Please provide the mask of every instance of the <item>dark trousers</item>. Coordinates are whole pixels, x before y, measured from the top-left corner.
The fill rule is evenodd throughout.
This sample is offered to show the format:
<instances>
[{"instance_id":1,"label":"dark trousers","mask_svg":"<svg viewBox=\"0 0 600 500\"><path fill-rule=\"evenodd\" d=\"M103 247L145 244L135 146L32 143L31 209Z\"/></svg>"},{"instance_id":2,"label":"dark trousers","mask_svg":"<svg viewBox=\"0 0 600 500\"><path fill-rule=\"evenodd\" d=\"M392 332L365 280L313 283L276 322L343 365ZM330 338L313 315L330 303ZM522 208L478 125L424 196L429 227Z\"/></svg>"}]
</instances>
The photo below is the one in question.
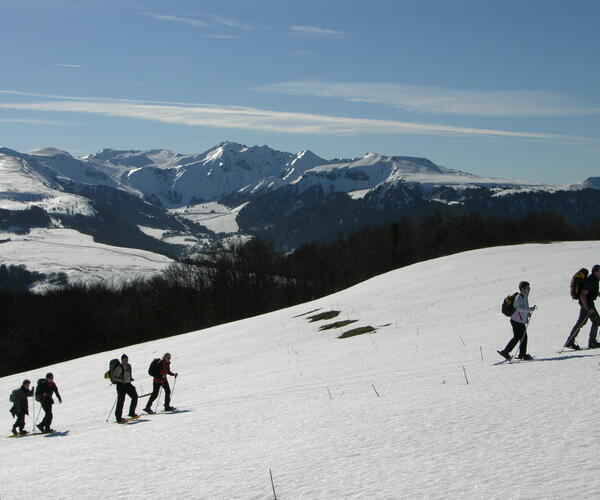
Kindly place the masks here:
<instances>
[{"instance_id":1,"label":"dark trousers","mask_svg":"<svg viewBox=\"0 0 600 500\"><path fill-rule=\"evenodd\" d=\"M513 338L509 341L504 350L508 355L516 345L521 341L518 357L523 357L527 352L527 344L526 325L522 323L515 321L511 319L510 322L512 326L513 332Z\"/></svg>"},{"instance_id":2,"label":"dark trousers","mask_svg":"<svg viewBox=\"0 0 600 500\"><path fill-rule=\"evenodd\" d=\"M595 308L591 314L587 312L582 305L580 308L580 313L578 319L576 323L573 327L569 335L569 339L568 343L574 342L579 332L589 319L591 319L592 323L589 334L589 343L596 342L597 332L600 325L600 317Z\"/></svg>"},{"instance_id":3,"label":"dark trousers","mask_svg":"<svg viewBox=\"0 0 600 500\"><path fill-rule=\"evenodd\" d=\"M13 426L13 430L17 429L17 428L21 431L23 431L25 426L25 415L27 415L23 412L19 413L16 413L15 415L17 419L16 420Z\"/></svg>"},{"instance_id":4,"label":"dark trousers","mask_svg":"<svg viewBox=\"0 0 600 500\"><path fill-rule=\"evenodd\" d=\"M49 429L51 425L53 418L52 408L53 404L52 401L42 401L41 406L45 413L43 420L40 422L39 426L43 429Z\"/></svg>"},{"instance_id":5,"label":"dark trousers","mask_svg":"<svg viewBox=\"0 0 600 500\"><path fill-rule=\"evenodd\" d=\"M117 383L117 401L115 415L117 419L122 418L122 413L124 404L125 396L128 395L131 399L129 411L129 415L133 415L137 406L138 396L137 392L134 386L130 383L125 384L123 383Z\"/></svg>"},{"instance_id":6,"label":"dark trousers","mask_svg":"<svg viewBox=\"0 0 600 500\"><path fill-rule=\"evenodd\" d=\"M147 404L146 408L150 409L153 403L159 395L160 388L162 387L165 395L164 404L165 409L170 406L170 402L171 392L169 384L167 380L163 383L159 383L153 382L153 391Z\"/></svg>"}]
</instances>

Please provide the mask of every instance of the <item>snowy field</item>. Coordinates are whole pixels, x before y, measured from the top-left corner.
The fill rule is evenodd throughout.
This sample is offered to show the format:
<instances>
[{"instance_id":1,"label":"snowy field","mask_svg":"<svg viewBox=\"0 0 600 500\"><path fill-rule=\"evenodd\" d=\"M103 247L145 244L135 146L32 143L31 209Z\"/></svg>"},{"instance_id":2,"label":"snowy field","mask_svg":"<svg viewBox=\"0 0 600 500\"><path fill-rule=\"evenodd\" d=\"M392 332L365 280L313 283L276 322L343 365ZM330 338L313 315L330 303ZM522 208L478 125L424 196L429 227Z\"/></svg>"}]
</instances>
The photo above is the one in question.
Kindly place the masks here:
<instances>
[{"instance_id":1,"label":"snowy field","mask_svg":"<svg viewBox=\"0 0 600 500\"><path fill-rule=\"evenodd\" d=\"M337 294L316 301L250 319L46 367L2 379L0 426L8 436L11 425L8 395L26 377L35 380L52 369L65 403L55 406L54 428L61 431L58 435L2 439L0 490L1 499L273 499L269 468L278 499L446 499L596 499L600 497L598 402L600 398L600 350L557 353L579 310L567 292L570 278L580 267L600 262L600 241L491 248L425 262L382 275ZM173 354L172 370L180 373L172 401L182 412L149 416L124 426L105 421L115 397L115 389L102 378L110 359L128 353L139 394L150 391L149 361L167 351ZM511 338L509 321L500 312L500 301L524 279L532 282L531 303L539 306L529 328L529 351L537 360L503 365L495 351ZM341 333L365 325L377 328L376 332L338 340ZM334 310L341 313L333 319L308 322L309 316ZM358 320L347 326L320 331L320 327L341 320ZM578 339L584 344L587 329Z\"/></svg>"},{"instance_id":2,"label":"snowy field","mask_svg":"<svg viewBox=\"0 0 600 500\"><path fill-rule=\"evenodd\" d=\"M28 270L46 273L56 273L63 272L67 274L70 282L89 281L101 281L110 283L143 277L149 277L164 269L173 262L169 257L147 251L137 249L118 247L94 242L92 237L70 229L54 229L34 228L27 234L22 235L0 232L0 242L8 239L0 244L0 264L17 265L25 264Z\"/></svg>"},{"instance_id":3,"label":"snowy field","mask_svg":"<svg viewBox=\"0 0 600 500\"><path fill-rule=\"evenodd\" d=\"M173 213L181 217L203 225L215 233L235 233L239 231L239 227L236 221L237 213L246 205L245 203L233 209L216 202L211 202L169 210Z\"/></svg>"}]
</instances>

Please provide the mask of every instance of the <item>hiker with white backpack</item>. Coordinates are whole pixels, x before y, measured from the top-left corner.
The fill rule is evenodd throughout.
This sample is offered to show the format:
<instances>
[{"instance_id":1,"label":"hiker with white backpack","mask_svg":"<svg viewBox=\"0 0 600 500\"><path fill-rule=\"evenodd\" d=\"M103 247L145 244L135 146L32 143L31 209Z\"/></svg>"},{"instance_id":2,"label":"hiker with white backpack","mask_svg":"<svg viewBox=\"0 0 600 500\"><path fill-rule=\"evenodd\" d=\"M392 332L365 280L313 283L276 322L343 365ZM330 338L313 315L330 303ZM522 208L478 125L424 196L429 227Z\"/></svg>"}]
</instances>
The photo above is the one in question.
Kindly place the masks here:
<instances>
[{"instance_id":1,"label":"hiker with white backpack","mask_svg":"<svg viewBox=\"0 0 600 500\"><path fill-rule=\"evenodd\" d=\"M529 306L528 298L531 288L529 282L523 281L519 283L519 291L506 298L502 307L502 311L506 315L510 314L510 321L513 332L513 337L508 343L504 349L497 352L508 361L512 360L511 352L516 345L520 343L517 359L528 361L534 359L527 352L527 327L532 313L536 310L537 306Z\"/></svg>"}]
</instances>

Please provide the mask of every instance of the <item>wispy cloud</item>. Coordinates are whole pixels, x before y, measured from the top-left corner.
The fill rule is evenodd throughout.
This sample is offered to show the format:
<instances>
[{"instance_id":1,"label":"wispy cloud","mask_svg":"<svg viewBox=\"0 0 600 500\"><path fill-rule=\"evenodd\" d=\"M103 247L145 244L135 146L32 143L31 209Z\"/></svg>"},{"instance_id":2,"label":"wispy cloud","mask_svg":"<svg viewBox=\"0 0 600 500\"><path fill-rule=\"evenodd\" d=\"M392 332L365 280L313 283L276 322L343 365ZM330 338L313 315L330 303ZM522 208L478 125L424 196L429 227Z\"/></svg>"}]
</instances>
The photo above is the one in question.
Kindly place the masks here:
<instances>
[{"instance_id":1,"label":"wispy cloud","mask_svg":"<svg viewBox=\"0 0 600 500\"><path fill-rule=\"evenodd\" d=\"M213 15L191 16L179 16L159 14L152 12L146 12L145 15L154 19L161 21L187 24L196 27L202 28L221 29L226 28L238 31L249 31L255 28L251 25L247 24L225 17ZM223 35L212 35L211 38L241 38L238 36L225 34Z\"/></svg>"},{"instance_id":2,"label":"wispy cloud","mask_svg":"<svg viewBox=\"0 0 600 500\"><path fill-rule=\"evenodd\" d=\"M150 12L146 12L145 15L161 21L181 23L186 24L197 27L208 27L209 25L207 22L201 19L193 17L187 17L177 16L158 14Z\"/></svg>"},{"instance_id":3,"label":"wispy cloud","mask_svg":"<svg viewBox=\"0 0 600 500\"><path fill-rule=\"evenodd\" d=\"M7 118L0 118L0 123L20 124L31 125L38 125L49 126L64 125L64 123L59 121L54 120L34 119Z\"/></svg>"},{"instance_id":4,"label":"wispy cloud","mask_svg":"<svg viewBox=\"0 0 600 500\"><path fill-rule=\"evenodd\" d=\"M309 25L296 25L289 28L292 32L299 34L314 35L320 36L339 37L348 37L353 35L347 32L323 28L315 26Z\"/></svg>"},{"instance_id":5,"label":"wispy cloud","mask_svg":"<svg viewBox=\"0 0 600 500\"><path fill-rule=\"evenodd\" d=\"M54 66L68 68L79 69L83 68L83 65L75 64L54 64Z\"/></svg>"},{"instance_id":6,"label":"wispy cloud","mask_svg":"<svg viewBox=\"0 0 600 500\"><path fill-rule=\"evenodd\" d=\"M511 116L566 116L600 114L600 108L586 107L574 102L563 94L544 91L499 91L477 90L458 90L429 86L420 86L386 83L340 82L335 83L312 81L292 81L256 87L254 90L265 92L290 95L305 95L341 99L348 101L374 103L423 114L445 114L475 116L492 116L496 117Z\"/></svg>"},{"instance_id":7,"label":"wispy cloud","mask_svg":"<svg viewBox=\"0 0 600 500\"><path fill-rule=\"evenodd\" d=\"M42 112L85 113L153 121L190 126L243 129L295 134L321 134L330 135L395 134L455 135L466 136L487 136L559 140L576 140L581 138L555 134L462 127L439 124L428 124L383 120L276 111L245 107L202 104L176 103L90 98L92 99L51 96L56 99L39 102L0 102L0 109L11 109ZM17 91L0 91L5 94L26 95Z\"/></svg>"},{"instance_id":8,"label":"wispy cloud","mask_svg":"<svg viewBox=\"0 0 600 500\"><path fill-rule=\"evenodd\" d=\"M214 20L217 23L228 27L242 30L249 31L254 29L253 25L246 24L236 20L230 18L226 18L221 16L208 16L209 18Z\"/></svg>"}]
</instances>

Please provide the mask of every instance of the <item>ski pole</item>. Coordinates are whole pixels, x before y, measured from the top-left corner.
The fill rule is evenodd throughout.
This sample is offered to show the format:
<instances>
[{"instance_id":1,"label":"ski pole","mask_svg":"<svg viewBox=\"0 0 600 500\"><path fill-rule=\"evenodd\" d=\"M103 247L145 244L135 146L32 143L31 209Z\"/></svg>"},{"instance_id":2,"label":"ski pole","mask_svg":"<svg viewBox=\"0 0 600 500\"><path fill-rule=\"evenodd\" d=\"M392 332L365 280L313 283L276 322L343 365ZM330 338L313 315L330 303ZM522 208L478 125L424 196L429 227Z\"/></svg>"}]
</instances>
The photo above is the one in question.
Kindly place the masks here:
<instances>
[{"instance_id":1,"label":"ski pole","mask_svg":"<svg viewBox=\"0 0 600 500\"><path fill-rule=\"evenodd\" d=\"M118 399L118 395L114 402L109 413L106 420L107 423L109 419L111 414L112 414L113 410L114 409Z\"/></svg>"},{"instance_id":2,"label":"ski pole","mask_svg":"<svg viewBox=\"0 0 600 500\"><path fill-rule=\"evenodd\" d=\"M589 318L590 317L590 313L588 313L584 318L576 327L569 337L566 342L558 353L561 354L564 350L572 341L577 335L581 329L585 324Z\"/></svg>"},{"instance_id":3,"label":"ski pole","mask_svg":"<svg viewBox=\"0 0 600 500\"><path fill-rule=\"evenodd\" d=\"M160 394L162 389L162 385L161 383L159 390L159 392L157 396L155 409L154 412L156 413L157 411L160 398Z\"/></svg>"},{"instance_id":4,"label":"ski pole","mask_svg":"<svg viewBox=\"0 0 600 500\"><path fill-rule=\"evenodd\" d=\"M37 420L35 412L35 397L33 397L32 400L32 414L33 412L32 419L32 423L33 421L32 428L32 434L35 430L35 426L37 422Z\"/></svg>"},{"instance_id":5,"label":"ski pole","mask_svg":"<svg viewBox=\"0 0 600 500\"><path fill-rule=\"evenodd\" d=\"M171 399L172 401L173 397L176 385L177 379L177 377L175 377L175 382L174 380L173 388L171 392Z\"/></svg>"},{"instance_id":6,"label":"ski pole","mask_svg":"<svg viewBox=\"0 0 600 500\"><path fill-rule=\"evenodd\" d=\"M527 338L528 333L527 331L531 322L531 320L533 316L533 311L532 311L528 321L529 322L525 324L525 329L524 333L519 342L518 347L518 351L516 352L520 352L522 342Z\"/></svg>"}]
</instances>

